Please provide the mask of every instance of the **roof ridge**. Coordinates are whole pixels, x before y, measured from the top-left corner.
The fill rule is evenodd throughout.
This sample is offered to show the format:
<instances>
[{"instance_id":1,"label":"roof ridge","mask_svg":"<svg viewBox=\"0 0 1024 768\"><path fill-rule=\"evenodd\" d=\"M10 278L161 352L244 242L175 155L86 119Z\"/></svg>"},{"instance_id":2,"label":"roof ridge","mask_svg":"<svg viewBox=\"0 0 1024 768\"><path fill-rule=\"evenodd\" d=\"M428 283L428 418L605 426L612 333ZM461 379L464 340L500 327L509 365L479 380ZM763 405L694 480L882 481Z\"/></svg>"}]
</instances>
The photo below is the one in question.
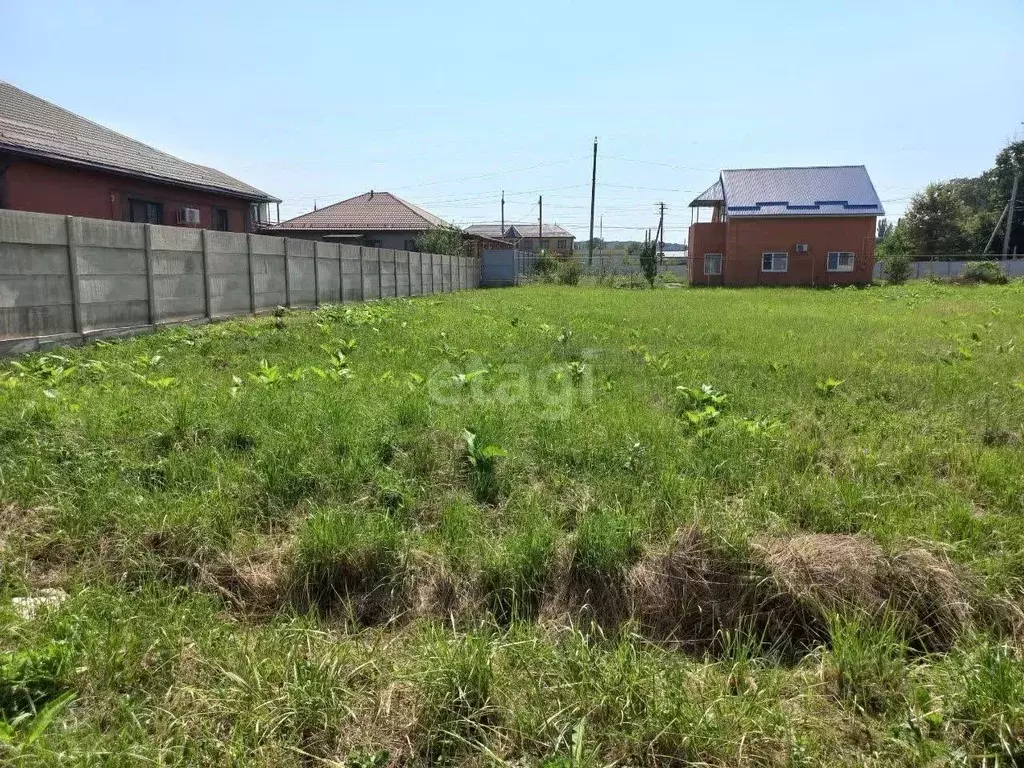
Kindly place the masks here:
<instances>
[{"instance_id":1,"label":"roof ridge","mask_svg":"<svg viewBox=\"0 0 1024 768\"><path fill-rule=\"evenodd\" d=\"M725 168L721 169L722 174L727 171L733 172L736 171L757 171L780 170L814 170L827 169L850 168L866 168L866 164L840 164L838 165L820 165L798 166L768 166L756 167L734 168Z\"/></svg>"}]
</instances>

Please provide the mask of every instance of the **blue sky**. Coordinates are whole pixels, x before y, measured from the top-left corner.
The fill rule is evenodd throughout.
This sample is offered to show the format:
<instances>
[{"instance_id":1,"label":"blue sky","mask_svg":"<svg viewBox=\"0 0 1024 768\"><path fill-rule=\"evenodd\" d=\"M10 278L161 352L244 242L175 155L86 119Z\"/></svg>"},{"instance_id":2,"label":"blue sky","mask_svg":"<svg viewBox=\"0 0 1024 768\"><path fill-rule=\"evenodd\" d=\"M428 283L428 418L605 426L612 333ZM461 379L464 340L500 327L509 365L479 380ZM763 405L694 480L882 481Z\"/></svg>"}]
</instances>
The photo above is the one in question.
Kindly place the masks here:
<instances>
[{"instance_id":1,"label":"blue sky","mask_svg":"<svg viewBox=\"0 0 1024 768\"><path fill-rule=\"evenodd\" d=\"M980 173L1008 140L1024 134L1024 69L1019 64L1024 5L1020 0L844 2L761 1L489 2L181 3L67 3L0 0L0 78L180 157L219 168L284 199L282 217L370 190L390 190L460 225L498 219L500 190L506 189L508 219L537 220L537 196L543 192L545 217L587 237L591 141L599 136L598 205L606 239L633 239L655 224L655 202L668 203L667 240L682 241L691 216L686 204L726 167L866 163L890 215L902 214L908 197L929 181Z\"/></svg>"}]
</instances>

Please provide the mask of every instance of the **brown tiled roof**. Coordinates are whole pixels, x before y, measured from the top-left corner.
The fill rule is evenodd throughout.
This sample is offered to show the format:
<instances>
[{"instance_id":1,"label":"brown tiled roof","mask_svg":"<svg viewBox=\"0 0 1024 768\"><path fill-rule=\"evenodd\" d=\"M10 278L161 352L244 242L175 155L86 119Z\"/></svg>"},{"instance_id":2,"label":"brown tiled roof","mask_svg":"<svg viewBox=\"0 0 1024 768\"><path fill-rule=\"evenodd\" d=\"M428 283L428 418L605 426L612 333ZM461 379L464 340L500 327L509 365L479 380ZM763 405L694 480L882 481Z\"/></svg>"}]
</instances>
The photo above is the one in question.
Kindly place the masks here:
<instances>
[{"instance_id":1,"label":"brown tiled roof","mask_svg":"<svg viewBox=\"0 0 1024 768\"><path fill-rule=\"evenodd\" d=\"M471 225L464 230L468 233L485 237L509 240L524 238L537 238L539 226L538 222L528 223L514 223L506 222L503 231L501 223ZM547 224L543 224L543 238L575 238L573 234L557 224Z\"/></svg>"},{"instance_id":2,"label":"brown tiled roof","mask_svg":"<svg viewBox=\"0 0 1024 768\"><path fill-rule=\"evenodd\" d=\"M109 129L4 82L0 80L0 148L20 153L201 189L228 193L249 199L263 201L278 201L274 197L213 168L187 162Z\"/></svg>"},{"instance_id":3,"label":"brown tiled roof","mask_svg":"<svg viewBox=\"0 0 1024 768\"><path fill-rule=\"evenodd\" d=\"M435 227L449 226L446 222L430 213L390 193L373 191L321 208L280 223L270 229L331 231L348 232L383 231L422 231Z\"/></svg>"}]
</instances>

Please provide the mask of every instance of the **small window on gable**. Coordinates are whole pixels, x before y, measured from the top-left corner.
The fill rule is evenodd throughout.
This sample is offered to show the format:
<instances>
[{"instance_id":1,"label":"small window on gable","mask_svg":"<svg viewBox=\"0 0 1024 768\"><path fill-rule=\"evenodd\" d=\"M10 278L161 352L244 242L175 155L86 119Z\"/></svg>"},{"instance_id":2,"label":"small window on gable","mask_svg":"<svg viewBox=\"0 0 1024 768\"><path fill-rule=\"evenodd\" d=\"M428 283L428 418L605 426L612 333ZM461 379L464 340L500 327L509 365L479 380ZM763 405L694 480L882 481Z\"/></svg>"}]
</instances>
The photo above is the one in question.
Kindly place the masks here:
<instances>
[{"instance_id":1,"label":"small window on gable","mask_svg":"<svg viewBox=\"0 0 1024 768\"><path fill-rule=\"evenodd\" d=\"M852 252L828 252L827 257L827 269L831 272L853 272L855 261L855 254Z\"/></svg>"},{"instance_id":2,"label":"small window on gable","mask_svg":"<svg viewBox=\"0 0 1024 768\"><path fill-rule=\"evenodd\" d=\"M722 254L705 254L704 259L704 275L722 275Z\"/></svg>"},{"instance_id":3,"label":"small window on gable","mask_svg":"<svg viewBox=\"0 0 1024 768\"><path fill-rule=\"evenodd\" d=\"M767 252L762 254L762 272L786 272L788 269L788 253L776 252Z\"/></svg>"}]
</instances>

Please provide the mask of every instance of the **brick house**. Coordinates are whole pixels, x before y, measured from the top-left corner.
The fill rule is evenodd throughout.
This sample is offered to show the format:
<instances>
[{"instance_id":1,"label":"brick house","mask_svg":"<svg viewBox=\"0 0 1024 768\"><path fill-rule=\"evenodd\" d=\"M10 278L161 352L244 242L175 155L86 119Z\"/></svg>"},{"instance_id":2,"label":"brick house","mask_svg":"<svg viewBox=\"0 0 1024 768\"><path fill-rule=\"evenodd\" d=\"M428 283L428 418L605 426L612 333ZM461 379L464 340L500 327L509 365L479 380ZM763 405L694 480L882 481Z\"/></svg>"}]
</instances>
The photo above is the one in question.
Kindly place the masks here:
<instances>
[{"instance_id":1,"label":"brick house","mask_svg":"<svg viewBox=\"0 0 1024 768\"><path fill-rule=\"evenodd\" d=\"M184 161L88 120L0 80L0 208L114 220L188 226L235 232L255 231L260 222L269 219L269 205L281 201L218 170Z\"/></svg>"},{"instance_id":2,"label":"brick house","mask_svg":"<svg viewBox=\"0 0 1024 768\"><path fill-rule=\"evenodd\" d=\"M390 193L372 191L315 210L263 229L264 234L410 251L417 251L417 238L431 228L452 226L445 221L421 208Z\"/></svg>"},{"instance_id":3,"label":"brick house","mask_svg":"<svg viewBox=\"0 0 1024 768\"><path fill-rule=\"evenodd\" d=\"M466 233L496 241L503 241L522 251L537 252L544 250L559 256L569 256L573 254L575 237L571 232L556 224L544 224L542 232L537 224L505 223L507 224L485 224L473 225L466 228Z\"/></svg>"},{"instance_id":4,"label":"brick house","mask_svg":"<svg viewBox=\"0 0 1024 768\"><path fill-rule=\"evenodd\" d=\"M695 285L800 285L865 284L871 281L875 258L876 217L885 214L865 166L812 167L723 170L718 181L690 203L695 215L689 231L689 281ZM710 221L699 221L703 209L710 209Z\"/></svg>"}]
</instances>

